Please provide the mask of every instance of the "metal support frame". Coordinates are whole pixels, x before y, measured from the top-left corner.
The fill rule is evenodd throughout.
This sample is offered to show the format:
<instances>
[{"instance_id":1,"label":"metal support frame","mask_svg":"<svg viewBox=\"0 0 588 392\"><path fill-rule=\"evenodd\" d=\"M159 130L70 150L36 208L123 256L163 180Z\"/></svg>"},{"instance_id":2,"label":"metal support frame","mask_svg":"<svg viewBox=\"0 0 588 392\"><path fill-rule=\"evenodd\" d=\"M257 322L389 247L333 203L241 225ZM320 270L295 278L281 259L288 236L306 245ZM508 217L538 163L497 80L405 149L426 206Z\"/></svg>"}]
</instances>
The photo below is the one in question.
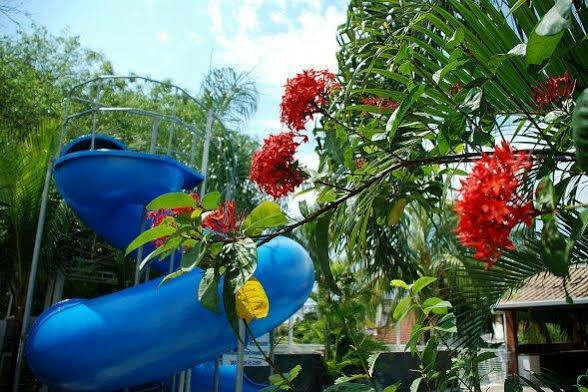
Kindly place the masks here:
<instances>
[{"instance_id":1,"label":"metal support frame","mask_svg":"<svg viewBox=\"0 0 588 392\"><path fill-rule=\"evenodd\" d=\"M42 197L36 233L35 242L31 264L31 269L29 275L29 279L24 313L22 323L16 362L16 368L14 377L13 392L17 392L20 380L21 368L24 350L24 344L27 334L36 280L36 275L39 263L42 239L48 203L48 196L53 168L52 162L50 161L47 169Z\"/></svg>"},{"instance_id":2,"label":"metal support frame","mask_svg":"<svg viewBox=\"0 0 588 392\"><path fill-rule=\"evenodd\" d=\"M206 183L207 179L206 174L207 174L209 153L211 135L212 133L212 128L214 120L214 115L213 110L209 109L207 114L207 118L205 134L205 140L203 150L201 170L204 175L204 180L202 181L200 194L204 195L206 190Z\"/></svg>"},{"instance_id":3,"label":"metal support frame","mask_svg":"<svg viewBox=\"0 0 588 392\"><path fill-rule=\"evenodd\" d=\"M244 359L245 339L246 335L245 324L243 320L239 319L238 324L239 333L238 358L237 366L236 379L235 392L242 392L243 388L244 363Z\"/></svg>"},{"instance_id":4,"label":"metal support frame","mask_svg":"<svg viewBox=\"0 0 588 392\"><path fill-rule=\"evenodd\" d=\"M61 128L58 146L54 157L48 164L42 196L29 277L21 334L20 334L16 368L12 392L17 392L20 379L24 350L24 345L27 335L39 261L45 221L48 204L48 196L53 170L53 160L58 158L61 149L66 138L68 124L75 119L90 115L92 116L91 149L95 149L95 139L100 114L106 112L122 112L151 117L154 119L151 134L150 153L156 152L158 126L162 120L170 122L172 126L168 139L167 154L171 153L175 126L179 125L189 130L193 135L192 147L188 162L195 164L196 145L200 132L194 125L185 122L175 116L175 105L173 116L142 109L127 107L110 107L100 102L103 91L102 86L104 81L125 79L133 81L138 80L168 86L176 90L175 95L179 93L187 97L200 107L204 108L201 103L184 89L175 85L145 77L131 75L127 76L104 75L97 77L74 86L69 92L65 103L64 118ZM215 115L212 109L207 109L207 115L201 172L205 175L205 179L202 183L201 192L204 193L206 189L206 175L208 167L208 158ZM86 99L76 95L82 88L96 82L98 87L93 99ZM89 104L90 108L70 114L72 100ZM140 281L140 272L138 268L142 254L142 246L137 253L137 267L135 273L135 285ZM237 386L238 391L242 391L243 361L243 347L241 347L240 366L240 381ZM173 377L172 388L175 386L177 377ZM174 256L172 254L170 268L173 267ZM220 362L217 358L216 364L217 370ZM192 372L188 371L188 383ZM184 379L180 377L180 383L184 383ZM244 338L244 325L242 324Z\"/></svg>"}]
</instances>

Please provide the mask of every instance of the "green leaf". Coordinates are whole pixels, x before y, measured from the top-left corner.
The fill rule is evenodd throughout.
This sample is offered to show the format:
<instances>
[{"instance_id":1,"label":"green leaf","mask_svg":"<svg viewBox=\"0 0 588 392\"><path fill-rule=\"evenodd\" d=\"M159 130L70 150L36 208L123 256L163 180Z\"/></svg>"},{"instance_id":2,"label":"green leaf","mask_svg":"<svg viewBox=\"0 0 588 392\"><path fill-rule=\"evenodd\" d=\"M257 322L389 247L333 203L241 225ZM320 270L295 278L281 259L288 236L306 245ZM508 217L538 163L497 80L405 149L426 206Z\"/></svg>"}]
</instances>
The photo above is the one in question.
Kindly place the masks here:
<instances>
[{"instance_id":1,"label":"green leaf","mask_svg":"<svg viewBox=\"0 0 588 392\"><path fill-rule=\"evenodd\" d=\"M449 311L447 310L453 306L449 301L445 301L440 298L436 297L431 297L423 302L423 311L427 316L431 312L438 314L445 314Z\"/></svg>"},{"instance_id":2,"label":"green leaf","mask_svg":"<svg viewBox=\"0 0 588 392\"><path fill-rule=\"evenodd\" d=\"M412 351L416 348L416 344L420 341L424 334L428 329L419 324L415 324L412 328L410 338L406 344L406 348L410 349Z\"/></svg>"},{"instance_id":3,"label":"green leaf","mask_svg":"<svg viewBox=\"0 0 588 392\"><path fill-rule=\"evenodd\" d=\"M173 272L163 277L158 286L159 287L167 283L172 280L181 276L186 273L186 271L182 269L180 269L178 270Z\"/></svg>"},{"instance_id":4,"label":"green leaf","mask_svg":"<svg viewBox=\"0 0 588 392\"><path fill-rule=\"evenodd\" d=\"M194 267L198 265L201 260L206 252L206 247L200 242L193 247L188 251L183 254L181 261L181 267L184 268Z\"/></svg>"},{"instance_id":5,"label":"green leaf","mask_svg":"<svg viewBox=\"0 0 588 392\"><path fill-rule=\"evenodd\" d=\"M560 277L564 277L568 275L569 267L569 253L571 249L568 245L566 239L559 231L557 227L557 223L555 218L552 213L551 215L543 215L542 218L545 223L542 229L541 238L542 249L541 250L541 257L544 264L551 273Z\"/></svg>"},{"instance_id":6,"label":"green leaf","mask_svg":"<svg viewBox=\"0 0 588 392\"><path fill-rule=\"evenodd\" d=\"M329 188L325 188L319 195L316 200L320 203L327 203L334 202L336 199L336 194L333 189Z\"/></svg>"},{"instance_id":7,"label":"green leaf","mask_svg":"<svg viewBox=\"0 0 588 392\"><path fill-rule=\"evenodd\" d=\"M437 350L438 344L436 337L432 336L428 341L423 352L421 360L423 365L426 369L430 369L434 367L437 354Z\"/></svg>"},{"instance_id":8,"label":"green leaf","mask_svg":"<svg viewBox=\"0 0 588 392\"><path fill-rule=\"evenodd\" d=\"M388 215L388 225L391 226L396 225L399 221L401 217L408 202L406 199L402 198L397 201L393 206Z\"/></svg>"},{"instance_id":9,"label":"green leaf","mask_svg":"<svg viewBox=\"0 0 588 392\"><path fill-rule=\"evenodd\" d=\"M139 266L139 270L143 270L147 265L159 255L165 252L166 251L163 246L155 249L148 255L142 260Z\"/></svg>"},{"instance_id":10,"label":"green leaf","mask_svg":"<svg viewBox=\"0 0 588 392\"><path fill-rule=\"evenodd\" d=\"M476 87L469 90L463 102L459 107L462 111L468 114L472 113L479 109L481 103L483 91L481 87Z\"/></svg>"},{"instance_id":11,"label":"green leaf","mask_svg":"<svg viewBox=\"0 0 588 392\"><path fill-rule=\"evenodd\" d=\"M532 31L527 44L526 55L526 64L541 65L546 59L550 58L562 37L565 31L569 26L569 20L571 16L571 10L572 0L558 0L554 6L547 12Z\"/></svg>"},{"instance_id":12,"label":"green leaf","mask_svg":"<svg viewBox=\"0 0 588 392\"><path fill-rule=\"evenodd\" d=\"M573 139L576 150L576 158L578 165L583 172L588 172L588 88L581 93L576 102L572 117L572 121Z\"/></svg>"},{"instance_id":13,"label":"green leaf","mask_svg":"<svg viewBox=\"0 0 588 392\"><path fill-rule=\"evenodd\" d=\"M518 378L516 378L511 375L510 375L505 379L504 386L504 392L523 392L523 388Z\"/></svg>"},{"instance_id":14,"label":"green leaf","mask_svg":"<svg viewBox=\"0 0 588 392\"><path fill-rule=\"evenodd\" d=\"M169 236L175 233L178 229L163 223L150 229L145 231L138 236L128 245L124 255L127 255L133 251L147 243L148 243L162 237Z\"/></svg>"},{"instance_id":15,"label":"green leaf","mask_svg":"<svg viewBox=\"0 0 588 392\"><path fill-rule=\"evenodd\" d=\"M209 211L217 209L220 203L221 198L221 194L217 191L212 191L214 192L207 193L201 200L201 204L204 209Z\"/></svg>"},{"instance_id":16,"label":"green leaf","mask_svg":"<svg viewBox=\"0 0 588 392\"><path fill-rule=\"evenodd\" d=\"M224 311L228 321L236 336L239 336L239 321L236 309L236 299L234 287L233 288L229 274L230 273L226 273L224 281L222 293L223 299Z\"/></svg>"},{"instance_id":17,"label":"green leaf","mask_svg":"<svg viewBox=\"0 0 588 392\"><path fill-rule=\"evenodd\" d=\"M479 354L476 359L476 363L480 363L497 357L495 353L490 351L486 351Z\"/></svg>"},{"instance_id":18,"label":"green leaf","mask_svg":"<svg viewBox=\"0 0 588 392\"><path fill-rule=\"evenodd\" d=\"M252 236L259 235L263 230L286 224L288 221L278 204L272 201L263 201L261 204L254 208L244 221L241 228L247 235Z\"/></svg>"},{"instance_id":19,"label":"green leaf","mask_svg":"<svg viewBox=\"0 0 588 392\"><path fill-rule=\"evenodd\" d=\"M425 89L425 85L423 84L412 87L405 99L404 98L399 107L395 110L389 118L386 125L385 131L387 135L387 139L392 142L396 134L396 132L403 120L412 104L422 95Z\"/></svg>"},{"instance_id":20,"label":"green leaf","mask_svg":"<svg viewBox=\"0 0 588 392\"><path fill-rule=\"evenodd\" d=\"M456 321L455 315L452 313L448 313L440 319L436 326L435 325L434 329L444 332L449 333L455 333L457 332Z\"/></svg>"},{"instance_id":21,"label":"green leaf","mask_svg":"<svg viewBox=\"0 0 588 392\"><path fill-rule=\"evenodd\" d=\"M218 286L219 278L218 274L214 268L208 268L203 276L200 281L198 289L198 299L203 306L207 309L213 312L218 313Z\"/></svg>"},{"instance_id":22,"label":"green leaf","mask_svg":"<svg viewBox=\"0 0 588 392\"><path fill-rule=\"evenodd\" d=\"M383 390L382 392L396 392L397 390L401 385L401 383L399 382L391 385L390 385L384 389Z\"/></svg>"},{"instance_id":23,"label":"green leaf","mask_svg":"<svg viewBox=\"0 0 588 392\"><path fill-rule=\"evenodd\" d=\"M324 392L373 392L373 388L369 386L370 385L354 383L347 382L345 383L336 384L327 388L322 391Z\"/></svg>"},{"instance_id":24,"label":"green leaf","mask_svg":"<svg viewBox=\"0 0 588 392\"><path fill-rule=\"evenodd\" d=\"M461 26L455 30L453 35L447 43L447 47L448 49L452 49L456 47L463 41L464 37L464 30Z\"/></svg>"},{"instance_id":25,"label":"green leaf","mask_svg":"<svg viewBox=\"0 0 588 392\"><path fill-rule=\"evenodd\" d=\"M422 377L419 377L412 381L410 388L410 392L418 392L419 387L422 380Z\"/></svg>"},{"instance_id":26,"label":"green leaf","mask_svg":"<svg viewBox=\"0 0 588 392\"><path fill-rule=\"evenodd\" d=\"M392 287L399 287L405 289L409 289L409 285L403 281L399 279L395 279L390 282L390 283Z\"/></svg>"},{"instance_id":27,"label":"green leaf","mask_svg":"<svg viewBox=\"0 0 588 392\"><path fill-rule=\"evenodd\" d=\"M367 360L368 366L368 373L370 377L373 377L373 375L376 363L378 359L381 354L381 352L378 352L370 354Z\"/></svg>"},{"instance_id":28,"label":"green leaf","mask_svg":"<svg viewBox=\"0 0 588 392\"><path fill-rule=\"evenodd\" d=\"M287 377L287 378L290 382L297 378L300 373L302 369L301 365L296 365L288 372Z\"/></svg>"},{"instance_id":29,"label":"green leaf","mask_svg":"<svg viewBox=\"0 0 588 392\"><path fill-rule=\"evenodd\" d=\"M507 18L519 8L529 0L517 0L515 4L512 6L510 10L506 16Z\"/></svg>"},{"instance_id":30,"label":"green leaf","mask_svg":"<svg viewBox=\"0 0 588 392\"><path fill-rule=\"evenodd\" d=\"M555 192L550 173L541 179L538 184L537 188L535 192L535 207L538 211L549 210L553 210L555 207Z\"/></svg>"},{"instance_id":31,"label":"green leaf","mask_svg":"<svg viewBox=\"0 0 588 392\"><path fill-rule=\"evenodd\" d=\"M393 318L398 321L399 321L406 316L406 315L409 311L412 303L412 300L410 296L406 296L400 300L396 306L393 313Z\"/></svg>"},{"instance_id":32,"label":"green leaf","mask_svg":"<svg viewBox=\"0 0 588 392\"><path fill-rule=\"evenodd\" d=\"M434 277L432 277L425 276L420 278L416 281L410 286L411 292L414 294L418 294L424 288L438 279Z\"/></svg>"},{"instance_id":33,"label":"green leaf","mask_svg":"<svg viewBox=\"0 0 588 392\"><path fill-rule=\"evenodd\" d=\"M192 207L196 207L196 203L192 196L188 194L181 192L174 192L172 193L167 193L157 197L149 203L146 207L146 209L151 210L169 209L176 208Z\"/></svg>"},{"instance_id":34,"label":"green leaf","mask_svg":"<svg viewBox=\"0 0 588 392\"><path fill-rule=\"evenodd\" d=\"M316 255L314 255L313 260L316 265L317 269L324 277L329 289L336 294L341 295L341 291L337 285L331 270L329 252L329 229L332 217L332 213L322 214L315 222L308 223L310 238L309 238L313 249L316 249Z\"/></svg>"},{"instance_id":35,"label":"green leaf","mask_svg":"<svg viewBox=\"0 0 588 392\"><path fill-rule=\"evenodd\" d=\"M257 247L254 241L250 238L246 238L236 242L230 243L225 245L220 255L224 262L224 265L227 266L227 275L225 280L229 280L234 293L236 293L252 275L257 265Z\"/></svg>"},{"instance_id":36,"label":"green leaf","mask_svg":"<svg viewBox=\"0 0 588 392\"><path fill-rule=\"evenodd\" d=\"M459 68L464 64L468 62L468 60L457 60L451 62L447 64L442 68L435 72L432 77L433 81L438 84L442 81L444 76L452 71Z\"/></svg>"}]
</instances>

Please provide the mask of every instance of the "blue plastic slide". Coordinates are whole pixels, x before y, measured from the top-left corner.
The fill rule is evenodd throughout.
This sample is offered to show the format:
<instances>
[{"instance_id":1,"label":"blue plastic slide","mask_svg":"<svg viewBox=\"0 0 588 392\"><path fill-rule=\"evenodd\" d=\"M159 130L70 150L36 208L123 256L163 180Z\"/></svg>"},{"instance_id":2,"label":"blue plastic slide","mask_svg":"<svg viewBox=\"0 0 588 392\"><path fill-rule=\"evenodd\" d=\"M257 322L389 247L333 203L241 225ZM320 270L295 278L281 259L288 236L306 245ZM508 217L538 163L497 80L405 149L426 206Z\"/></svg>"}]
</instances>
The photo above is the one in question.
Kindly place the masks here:
<instances>
[{"instance_id":1,"label":"blue plastic slide","mask_svg":"<svg viewBox=\"0 0 588 392\"><path fill-rule=\"evenodd\" d=\"M207 391L205 392L213 391L214 383L214 360L197 365L192 369L191 384L191 391ZM235 392L236 366L232 365L221 365L219 369L219 392ZM243 383L243 392L258 392L267 385L255 383L244 376Z\"/></svg>"},{"instance_id":2,"label":"blue plastic slide","mask_svg":"<svg viewBox=\"0 0 588 392\"><path fill-rule=\"evenodd\" d=\"M196 289L203 274L201 270L195 270L160 287L158 279L91 300L67 300L54 305L37 318L29 333L26 349L27 360L35 375L44 383L64 390L81 391L109 391L168 379L172 373L212 360L221 353L236 347L237 341L224 313L216 314L204 308L196 299ZM62 155L55 165L55 178L60 193L78 216L108 242L122 250L140 232L144 205L160 194L194 187L203 178L201 174L168 157L130 151L119 141L103 136L96 136L94 150L89 151L90 141L88 137L79 138L64 148ZM307 253L297 242L279 236L258 249L258 266L254 274L264 286L270 302L270 311L266 318L253 321L250 325L254 335L259 336L275 328L301 307L310 294L314 280L314 268ZM207 382L213 378L209 364L194 367L192 392L208 391ZM221 384L234 386L234 371L223 367ZM247 380L245 392L261 388Z\"/></svg>"}]
</instances>

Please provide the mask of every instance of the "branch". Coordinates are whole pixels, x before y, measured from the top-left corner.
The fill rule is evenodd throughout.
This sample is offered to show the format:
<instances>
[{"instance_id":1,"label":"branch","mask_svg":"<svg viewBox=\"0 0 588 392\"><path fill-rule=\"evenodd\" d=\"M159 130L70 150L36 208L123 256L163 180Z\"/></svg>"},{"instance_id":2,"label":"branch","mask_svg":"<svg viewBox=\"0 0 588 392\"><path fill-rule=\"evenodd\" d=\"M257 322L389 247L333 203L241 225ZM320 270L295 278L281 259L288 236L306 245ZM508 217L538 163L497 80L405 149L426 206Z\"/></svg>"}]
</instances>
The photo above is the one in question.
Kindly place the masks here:
<instances>
[{"instance_id":1,"label":"branch","mask_svg":"<svg viewBox=\"0 0 588 392\"><path fill-rule=\"evenodd\" d=\"M349 189L347 194L332 202L325 205L316 211L310 214L304 219L282 228L282 229L272 233L253 236L251 238L261 240L259 246L278 236L292 232L295 229L314 220L323 214L337 207L352 197L361 193L373 185L379 182L390 174L397 170L404 168L424 166L434 164L447 164L459 162L469 162L480 159L483 154L490 155L495 153L490 151L482 153L476 152L445 156L424 158L419 159L402 161L386 169L380 173L374 176L361 185L353 189ZM553 155L553 151L549 149L534 150L530 149L516 150L520 152L528 153L539 158L550 156L559 161L572 161L576 158L574 153L564 152Z\"/></svg>"}]
</instances>

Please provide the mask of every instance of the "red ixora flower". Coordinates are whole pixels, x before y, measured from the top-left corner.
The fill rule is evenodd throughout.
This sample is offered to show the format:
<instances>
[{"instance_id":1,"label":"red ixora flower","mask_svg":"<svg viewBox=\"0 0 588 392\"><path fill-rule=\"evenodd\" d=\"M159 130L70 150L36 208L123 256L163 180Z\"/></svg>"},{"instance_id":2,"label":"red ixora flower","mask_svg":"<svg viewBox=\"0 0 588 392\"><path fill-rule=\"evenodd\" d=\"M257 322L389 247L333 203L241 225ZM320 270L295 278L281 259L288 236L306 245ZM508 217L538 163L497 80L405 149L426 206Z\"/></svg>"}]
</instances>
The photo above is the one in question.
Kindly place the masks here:
<instances>
[{"instance_id":1,"label":"red ixora flower","mask_svg":"<svg viewBox=\"0 0 588 392\"><path fill-rule=\"evenodd\" d=\"M394 110L395 109L399 106L398 102L391 99L378 97L365 97L361 99L361 103L364 105L368 105L375 106L379 108L386 108Z\"/></svg>"},{"instance_id":2,"label":"red ixora flower","mask_svg":"<svg viewBox=\"0 0 588 392\"><path fill-rule=\"evenodd\" d=\"M155 227L161 224L166 217L171 216L176 216L184 214L191 214L194 209L193 207L181 207L183 208L165 209L148 211L146 215L147 219L151 221L151 227ZM157 239L153 242L156 247L160 247L164 245L167 240L168 236L164 236ZM190 196L194 199L196 203L200 203L200 196L196 193L190 193Z\"/></svg>"},{"instance_id":3,"label":"red ixora flower","mask_svg":"<svg viewBox=\"0 0 588 392\"><path fill-rule=\"evenodd\" d=\"M539 109L543 109L546 106L552 103L558 103L565 99L571 98L576 85L577 80L572 80L568 71L566 71L563 76L559 77L549 76L547 81L540 83L532 88L531 93L534 103Z\"/></svg>"},{"instance_id":4,"label":"red ixora flower","mask_svg":"<svg viewBox=\"0 0 588 392\"><path fill-rule=\"evenodd\" d=\"M333 89L340 87L336 79L335 74L331 73L326 70L318 70L310 69L305 71L286 81L285 90L280 106L281 112L280 118L282 123L286 124L290 129L298 131L303 130L307 121L316 113L318 113L325 109L328 102L329 95Z\"/></svg>"},{"instance_id":5,"label":"red ixora flower","mask_svg":"<svg viewBox=\"0 0 588 392\"><path fill-rule=\"evenodd\" d=\"M463 87L460 81L459 81L453 85L450 89L449 91L450 95L454 96L455 95L460 91Z\"/></svg>"},{"instance_id":6,"label":"red ixora flower","mask_svg":"<svg viewBox=\"0 0 588 392\"><path fill-rule=\"evenodd\" d=\"M235 201L226 201L219 206L216 210L207 214L202 221L202 226L208 229L218 233L228 234L236 230L237 222L235 205Z\"/></svg>"},{"instance_id":7,"label":"red ixora flower","mask_svg":"<svg viewBox=\"0 0 588 392\"><path fill-rule=\"evenodd\" d=\"M455 204L455 210L458 214L459 220L456 232L462 245L466 247L473 247L476 251L474 257L479 260L487 262L490 269L505 249L513 249L514 245L509 237L512 229L519 223L530 225L535 214L531 202L525 200L519 192L520 181L517 177L521 172L531 167L531 159L528 153L518 152L511 148L507 142L503 141L501 145L496 146L493 154L484 154L474 165L472 171L465 180L461 181L460 195Z\"/></svg>"},{"instance_id":8,"label":"red ixora flower","mask_svg":"<svg viewBox=\"0 0 588 392\"><path fill-rule=\"evenodd\" d=\"M250 179L260 187L263 191L276 199L289 193L304 181L304 174L299 168L298 163L294 157L298 146L307 140L306 136L300 135L293 131L289 131L275 135L271 135L265 139L262 147L253 154L251 164L250 175ZM296 137L302 138L301 142L294 141Z\"/></svg>"}]
</instances>

